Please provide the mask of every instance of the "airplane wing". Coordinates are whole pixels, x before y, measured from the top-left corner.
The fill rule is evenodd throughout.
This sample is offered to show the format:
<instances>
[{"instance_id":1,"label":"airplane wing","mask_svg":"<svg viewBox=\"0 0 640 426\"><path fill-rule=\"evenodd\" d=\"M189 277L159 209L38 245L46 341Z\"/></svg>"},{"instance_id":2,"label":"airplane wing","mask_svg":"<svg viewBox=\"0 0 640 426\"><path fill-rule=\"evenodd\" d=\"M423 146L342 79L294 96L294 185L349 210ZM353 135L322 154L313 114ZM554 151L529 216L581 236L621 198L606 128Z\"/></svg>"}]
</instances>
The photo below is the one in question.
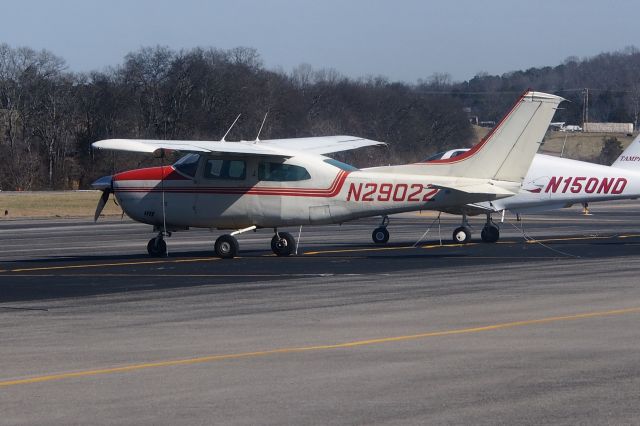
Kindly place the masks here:
<instances>
[{"instance_id":1,"label":"airplane wing","mask_svg":"<svg viewBox=\"0 0 640 426\"><path fill-rule=\"evenodd\" d=\"M163 150L170 151L193 152L218 152L259 155L279 155L279 153L270 148L251 142L201 141L159 140L127 139L109 139L99 141L92 144L94 148L101 149L145 153L151 153L157 156Z\"/></svg>"},{"instance_id":2,"label":"airplane wing","mask_svg":"<svg viewBox=\"0 0 640 426\"><path fill-rule=\"evenodd\" d=\"M347 136L328 136L322 137L280 139L257 141L242 141L238 142L216 141L168 140L120 139L109 139L96 142L91 145L95 148L100 149L146 153L161 154L163 150L170 151L193 152L216 152L255 155L262 155L290 157L303 153L320 155L329 153L355 149L367 146L384 145L384 143L362 138Z\"/></svg>"},{"instance_id":3,"label":"airplane wing","mask_svg":"<svg viewBox=\"0 0 640 426\"><path fill-rule=\"evenodd\" d=\"M331 153L356 149L369 146L373 146L386 145L386 143L363 138L350 136L325 136L321 137L298 138L265 140L257 144L263 145L281 148L281 149L299 151L309 153L322 155Z\"/></svg>"}]
</instances>

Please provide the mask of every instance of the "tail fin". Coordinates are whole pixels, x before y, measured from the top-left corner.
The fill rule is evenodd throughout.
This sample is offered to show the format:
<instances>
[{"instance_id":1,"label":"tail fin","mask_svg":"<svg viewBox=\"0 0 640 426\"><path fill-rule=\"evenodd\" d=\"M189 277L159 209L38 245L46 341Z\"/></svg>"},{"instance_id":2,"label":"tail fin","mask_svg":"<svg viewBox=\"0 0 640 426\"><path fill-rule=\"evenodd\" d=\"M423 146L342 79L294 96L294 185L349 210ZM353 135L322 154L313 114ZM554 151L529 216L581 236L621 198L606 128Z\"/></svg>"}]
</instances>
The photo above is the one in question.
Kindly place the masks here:
<instances>
[{"instance_id":1,"label":"tail fin","mask_svg":"<svg viewBox=\"0 0 640 426\"><path fill-rule=\"evenodd\" d=\"M540 92L527 91L518 100L513 107L487 136L470 150L463 154L449 159L436 160L426 163L431 166L428 173L433 174L475 178L482 178L506 181L521 182L524 178L548 128L559 103L563 101L561 97Z\"/></svg>"},{"instance_id":2,"label":"tail fin","mask_svg":"<svg viewBox=\"0 0 640 426\"><path fill-rule=\"evenodd\" d=\"M631 170L640 170L640 134L639 134L624 151L612 165L612 167Z\"/></svg>"}]
</instances>

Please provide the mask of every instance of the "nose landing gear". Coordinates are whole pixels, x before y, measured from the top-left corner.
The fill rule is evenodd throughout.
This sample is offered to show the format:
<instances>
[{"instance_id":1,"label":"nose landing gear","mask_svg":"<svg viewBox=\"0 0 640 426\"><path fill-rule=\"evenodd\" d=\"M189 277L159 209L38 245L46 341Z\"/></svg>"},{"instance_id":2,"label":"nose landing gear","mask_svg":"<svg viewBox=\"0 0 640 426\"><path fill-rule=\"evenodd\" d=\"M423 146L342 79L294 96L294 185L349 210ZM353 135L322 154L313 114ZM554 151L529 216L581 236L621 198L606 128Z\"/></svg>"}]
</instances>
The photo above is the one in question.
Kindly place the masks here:
<instances>
[{"instance_id":1,"label":"nose landing gear","mask_svg":"<svg viewBox=\"0 0 640 426\"><path fill-rule=\"evenodd\" d=\"M148 254L152 257L162 257L167 255L167 245L164 239L165 235L170 237L170 233L161 232L154 238L153 238L148 242L147 247Z\"/></svg>"}]
</instances>

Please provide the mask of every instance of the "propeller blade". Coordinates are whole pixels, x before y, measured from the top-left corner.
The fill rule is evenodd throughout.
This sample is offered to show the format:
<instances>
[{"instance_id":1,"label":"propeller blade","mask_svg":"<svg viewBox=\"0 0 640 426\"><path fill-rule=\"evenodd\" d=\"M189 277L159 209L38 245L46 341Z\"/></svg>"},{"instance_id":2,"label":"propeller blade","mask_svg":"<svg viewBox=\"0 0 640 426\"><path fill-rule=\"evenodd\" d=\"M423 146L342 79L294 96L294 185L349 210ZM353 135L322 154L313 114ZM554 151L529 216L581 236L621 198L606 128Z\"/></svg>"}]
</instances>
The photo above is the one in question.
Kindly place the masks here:
<instances>
[{"instance_id":1,"label":"propeller blade","mask_svg":"<svg viewBox=\"0 0 640 426\"><path fill-rule=\"evenodd\" d=\"M112 176L105 176L90 184L95 189L102 190L102 194L98 202L95 213L94 218L94 222L98 222L97 221L108 200L110 195L113 190L113 185Z\"/></svg>"},{"instance_id":2,"label":"propeller blade","mask_svg":"<svg viewBox=\"0 0 640 426\"><path fill-rule=\"evenodd\" d=\"M110 187L109 189L104 190L98 202L94 217L94 222L98 222L97 221L109 198L111 191Z\"/></svg>"}]
</instances>

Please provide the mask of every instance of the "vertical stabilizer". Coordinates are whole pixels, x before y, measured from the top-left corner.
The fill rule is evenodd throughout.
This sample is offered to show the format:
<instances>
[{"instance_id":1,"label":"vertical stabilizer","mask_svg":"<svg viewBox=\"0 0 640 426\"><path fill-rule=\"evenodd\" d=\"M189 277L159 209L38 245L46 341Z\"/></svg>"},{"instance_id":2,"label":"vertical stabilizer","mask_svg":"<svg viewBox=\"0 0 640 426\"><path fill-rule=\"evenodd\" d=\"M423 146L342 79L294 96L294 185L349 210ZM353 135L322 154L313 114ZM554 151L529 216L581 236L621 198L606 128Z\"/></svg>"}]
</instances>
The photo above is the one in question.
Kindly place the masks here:
<instances>
[{"instance_id":1,"label":"vertical stabilizer","mask_svg":"<svg viewBox=\"0 0 640 426\"><path fill-rule=\"evenodd\" d=\"M538 150L559 103L565 99L557 96L540 92L528 91L521 96L513 107L487 136L470 150L465 153L454 158L430 161L429 165L442 167L444 174L455 176L477 178L484 178L497 180L519 182L524 179L535 154Z\"/></svg>"},{"instance_id":2,"label":"vertical stabilizer","mask_svg":"<svg viewBox=\"0 0 640 426\"><path fill-rule=\"evenodd\" d=\"M612 167L631 170L640 170L640 134L639 134L624 151L612 165Z\"/></svg>"}]
</instances>

